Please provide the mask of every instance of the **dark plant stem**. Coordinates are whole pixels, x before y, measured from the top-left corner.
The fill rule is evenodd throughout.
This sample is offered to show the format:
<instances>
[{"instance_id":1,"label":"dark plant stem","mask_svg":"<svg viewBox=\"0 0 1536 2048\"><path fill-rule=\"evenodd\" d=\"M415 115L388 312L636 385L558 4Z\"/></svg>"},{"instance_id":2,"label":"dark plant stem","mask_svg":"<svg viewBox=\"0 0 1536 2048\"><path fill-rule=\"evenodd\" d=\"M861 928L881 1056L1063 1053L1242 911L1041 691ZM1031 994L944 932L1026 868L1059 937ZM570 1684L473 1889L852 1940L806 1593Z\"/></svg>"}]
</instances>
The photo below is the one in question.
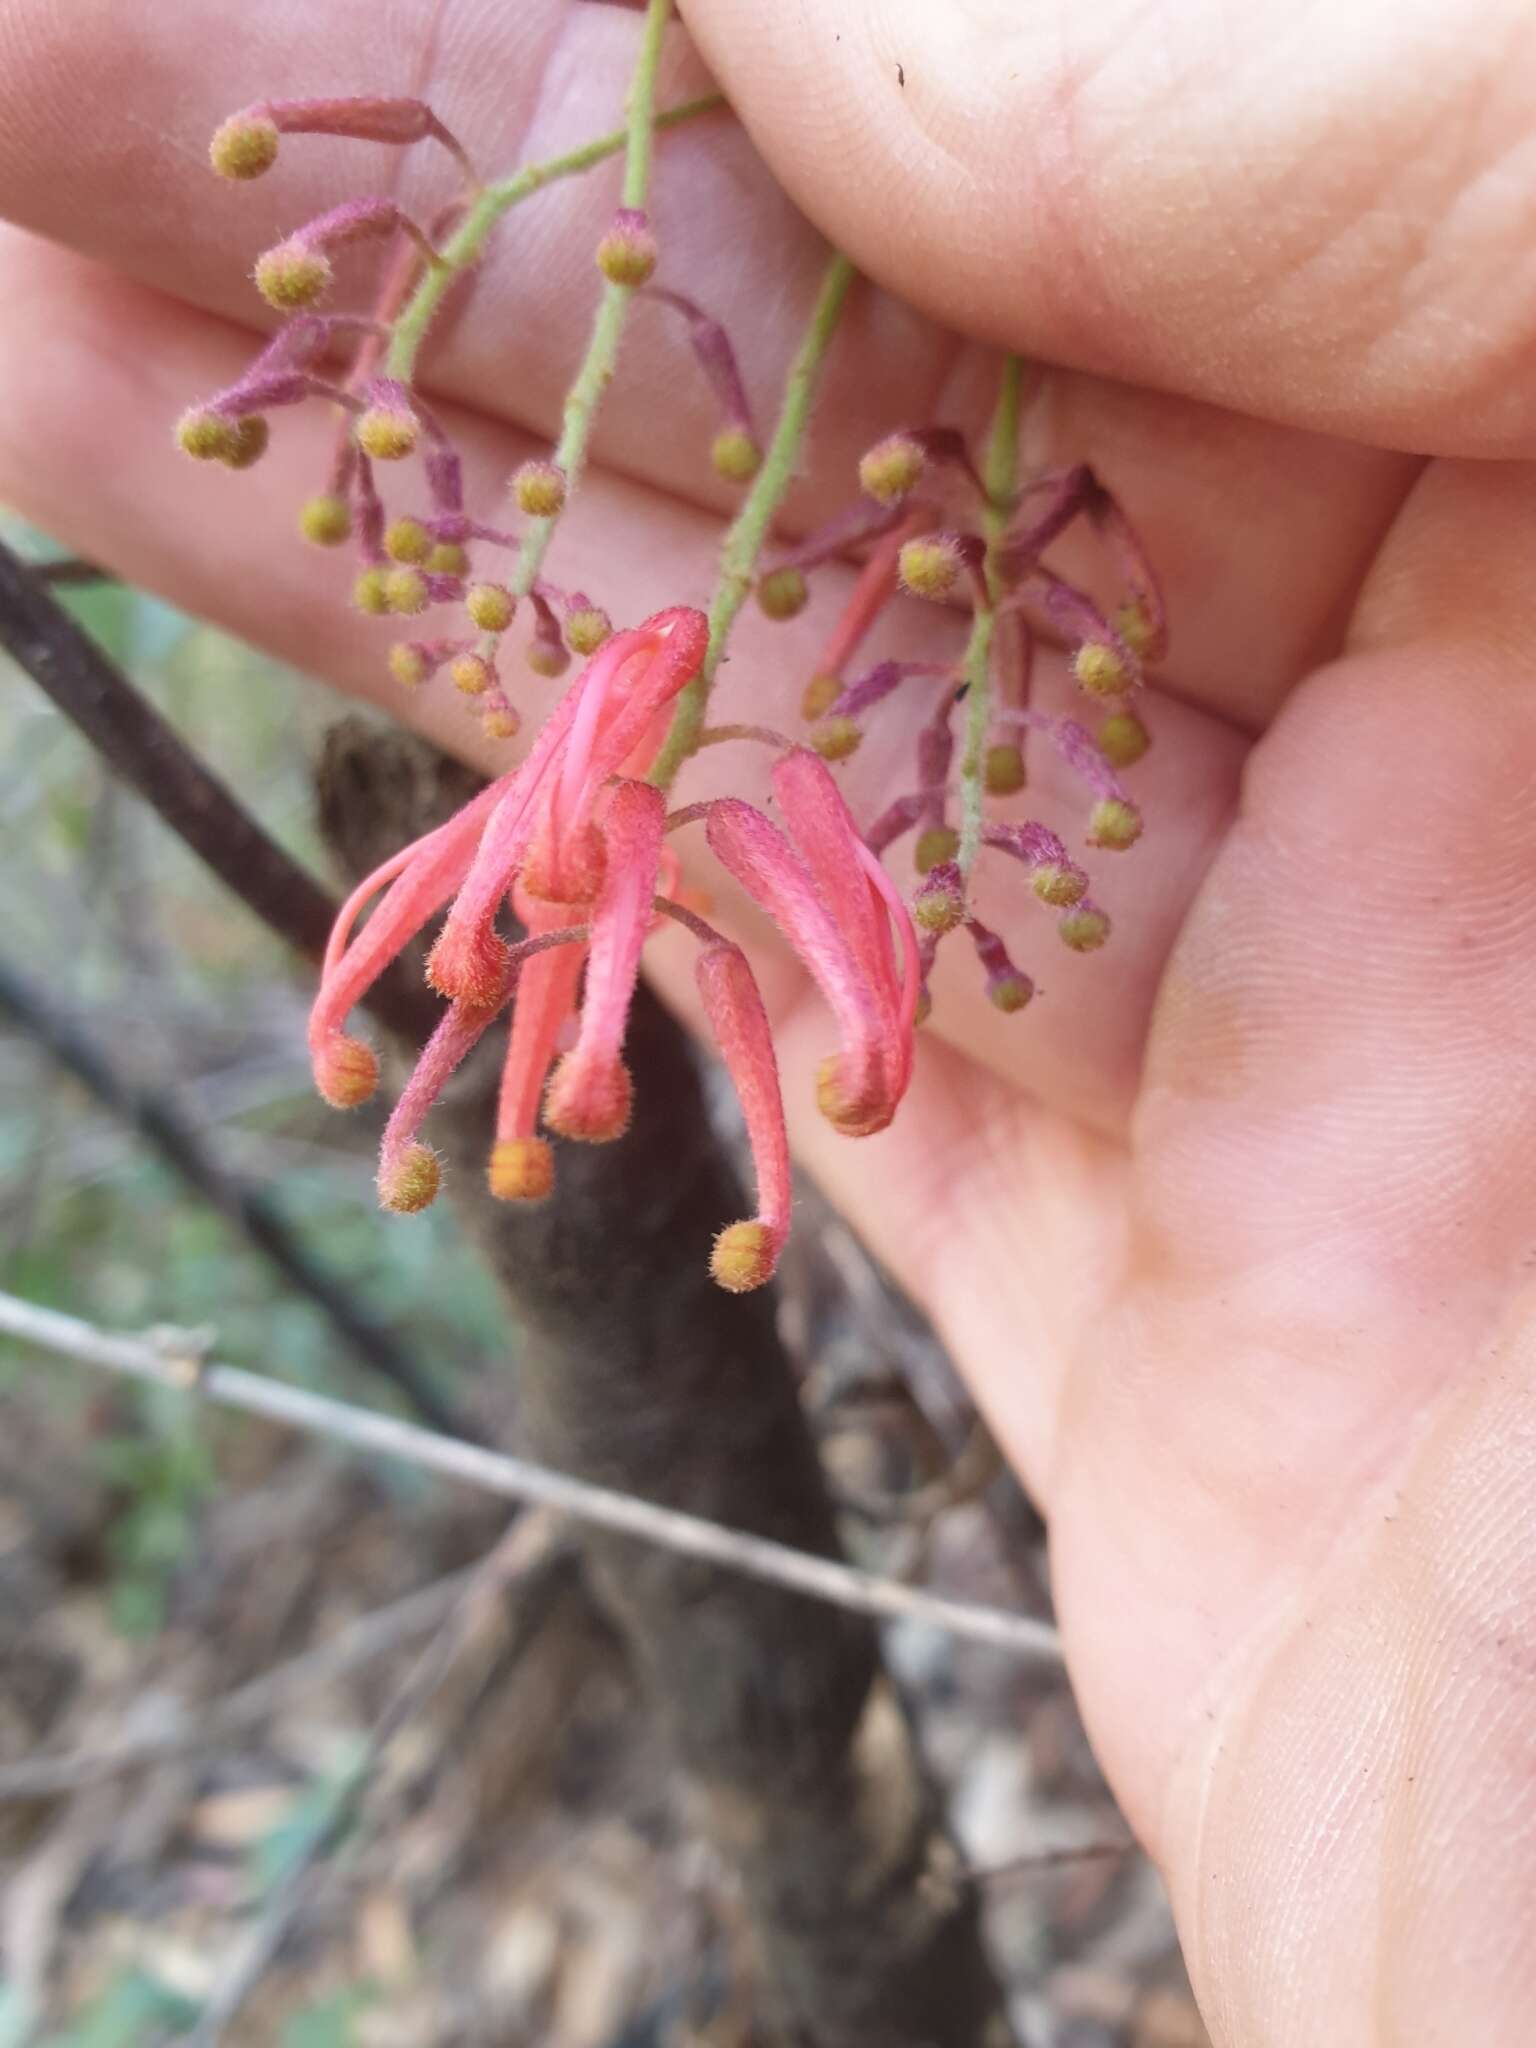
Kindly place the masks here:
<instances>
[{"instance_id":1,"label":"dark plant stem","mask_svg":"<svg viewBox=\"0 0 1536 2048\"><path fill-rule=\"evenodd\" d=\"M125 1073L105 1048L47 994L12 965L0 959L0 1013L8 1014L103 1105L139 1133L178 1175L248 1242L295 1293L305 1296L320 1310L341 1340L367 1370L391 1383L424 1421L449 1434L466 1435L466 1423L438 1393L424 1369L388 1326L377 1319L311 1253L266 1196L227 1170L169 1098Z\"/></svg>"},{"instance_id":2,"label":"dark plant stem","mask_svg":"<svg viewBox=\"0 0 1536 2048\"><path fill-rule=\"evenodd\" d=\"M867 1621L693 1560L588 1531L580 1539L597 1590L619 1622L694 1793L700 1824L739 1873L761 1961L775 2044L803 2048L1000 2048L1012 2038L980 1935L977 1907ZM561 1147L555 1196L539 1208L517 1209L491 1199L483 1177L497 1076L475 1061L434 1114L433 1134L448 1154L450 1191L503 1287L524 1335L518 1353L520 1408L534 1453L578 1476L828 1556L838 1553L833 1512L768 1294L729 1297L710 1282L706 1259L713 1232L746 1211L745 1197L709 1117L690 1043L652 997L636 1003L625 1052L635 1076L635 1122L615 1145ZM321 769L322 826L350 872L364 872L479 786L417 741L351 720L332 734Z\"/></svg>"}]
</instances>

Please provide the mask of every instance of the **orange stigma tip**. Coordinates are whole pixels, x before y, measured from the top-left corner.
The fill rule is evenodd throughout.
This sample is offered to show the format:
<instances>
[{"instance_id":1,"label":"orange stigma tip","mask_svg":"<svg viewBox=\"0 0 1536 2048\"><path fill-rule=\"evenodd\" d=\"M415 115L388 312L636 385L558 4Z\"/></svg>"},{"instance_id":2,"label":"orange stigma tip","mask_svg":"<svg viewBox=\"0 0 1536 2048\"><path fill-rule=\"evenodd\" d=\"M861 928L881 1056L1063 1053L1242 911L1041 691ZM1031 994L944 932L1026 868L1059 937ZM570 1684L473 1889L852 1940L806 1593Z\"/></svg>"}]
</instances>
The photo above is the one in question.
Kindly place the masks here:
<instances>
[{"instance_id":1,"label":"orange stigma tip","mask_svg":"<svg viewBox=\"0 0 1536 2048\"><path fill-rule=\"evenodd\" d=\"M554 1186L554 1157L552 1147L538 1136L501 1140L494 1145L489 1159L487 1177L490 1192L497 1200L538 1204L548 1198Z\"/></svg>"},{"instance_id":2,"label":"orange stigma tip","mask_svg":"<svg viewBox=\"0 0 1536 2048\"><path fill-rule=\"evenodd\" d=\"M369 1045L355 1037L339 1036L332 1040L317 1054L314 1067L316 1086L323 1099L337 1109L353 1109L370 1098L377 1085L379 1072L377 1056Z\"/></svg>"},{"instance_id":3,"label":"orange stigma tip","mask_svg":"<svg viewBox=\"0 0 1536 2048\"><path fill-rule=\"evenodd\" d=\"M441 1164L436 1154L424 1144L412 1144L387 1170L381 1167L378 1184L381 1207L396 1213L416 1213L430 1206L438 1194L441 1183Z\"/></svg>"},{"instance_id":4,"label":"orange stigma tip","mask_svg":"<svg viewBox=\"0 0 1536 2048\"><path fill-rule=\"evenodd\" d=\"M711 1275L720 1287L732 1293L745 1293L759 1288L772 1278L777 1263L778 1249L774 1234L766 1224L752 1220L736 1222L720 1232L714 1243L710 1263Z\"/></svg>"}]
</instances>

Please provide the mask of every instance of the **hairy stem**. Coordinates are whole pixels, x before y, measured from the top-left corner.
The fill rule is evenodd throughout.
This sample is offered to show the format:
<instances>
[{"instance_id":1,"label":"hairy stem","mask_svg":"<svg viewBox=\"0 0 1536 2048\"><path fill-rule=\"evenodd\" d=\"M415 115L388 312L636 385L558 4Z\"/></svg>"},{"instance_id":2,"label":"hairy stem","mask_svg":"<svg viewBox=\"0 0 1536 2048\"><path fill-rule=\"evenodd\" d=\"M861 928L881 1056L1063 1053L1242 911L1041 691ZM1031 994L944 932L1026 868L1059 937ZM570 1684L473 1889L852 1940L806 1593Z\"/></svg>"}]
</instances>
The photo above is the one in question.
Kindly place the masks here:
<instances>
[{"instance_id":1,"label":"hairy stem","mask_svg":"<svg viewBox=\"0 0 1536 2048\"><path fill-rule=\"evenodd\" d=\"M562 429L552 460L565 476L568 494L573 493L585 463L599 403L613 375L624 325L636 287L606 280L586 354L568 393L563 410ZM655 123L654 92L662 36L671 11L671 0L648 0L641 47L628 99L623 203L626 208L643 209L648 195ZM559 514L529 522L509 584L515 596L524 597L533 590L558 521Z\"/></svg>"},{"instance_id":2,"label":"hairy stem","mask_svg":"<svg viewBox=\"0 0 1536 2048\"><path fill-rule=\"evenodd\" d=\"M441 264L424 275L393 328L384 374L408 383L427 333L454 279L478 261L495 226L508 211L551 183L581 173L625 150L631 136L628 127L613 131L561 155L523 169L483 189L440 254ZM722 94L712 93L691 100L654 118L652 130L665 130L688 123L725 105ZM644 154L649 162L650 134L648 130Z\"/></svg>"},{"instance_id":3,"label":"hairy stem","mask_svg":"<svg viewBox=\"0 0 1536 2048\"><path fill-rule=\"evenodd\" d=\"M735 621L752 586L759 554L798 466L821 371L855 274L852 263L842 254L833 254L804 337L788 374L779 416L761 468L725 540L717 583L710 605L707 649L701 673L680 695L666 742L651 773L652 782L665 789L697 746L714 680Z\"/></svg>"},{"instance_id":4,"label":"hairy stem","mask_svg":"<svg viewBox=\"0 0 1536 2048\"><path fill-rule=\"evenodd\" d=\"M1023 361L1012 353L1005 358L984 464L984 480L987 496L982 526L988 548L983 573L987 601L977 600L963 664L967 695L966 739L961 764L962 816L958 861L963 874L969 875L981 847L986 743L992 708L991 658L999 583L996 559L997 546L1008 525L1017 484L1018 439L1023 381Z\"/></svg>"}]
</instances>

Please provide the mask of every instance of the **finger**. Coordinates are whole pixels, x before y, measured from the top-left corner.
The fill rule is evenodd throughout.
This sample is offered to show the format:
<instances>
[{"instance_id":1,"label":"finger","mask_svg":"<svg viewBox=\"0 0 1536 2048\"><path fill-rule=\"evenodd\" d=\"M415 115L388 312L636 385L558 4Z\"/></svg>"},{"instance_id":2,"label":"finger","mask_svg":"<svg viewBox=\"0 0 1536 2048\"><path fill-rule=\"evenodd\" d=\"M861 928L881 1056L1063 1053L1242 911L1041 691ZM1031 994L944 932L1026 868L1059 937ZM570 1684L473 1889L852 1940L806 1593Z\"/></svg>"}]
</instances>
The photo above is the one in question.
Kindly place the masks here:
<instances>
[{"instance_id":1,"label":"finger","mask_svg":"<svg viewBox=\"0 0 1536 2048\"><path fill-rule=\"evenodd\" d=\"M384 652L400 625L360 618L346 606L347 568L292 539L292 513L318 468L322 418L300 420L257 468L236 478L174 461L161 425L172 394L199 377L226 375L243 348L238 332L42 244L11 241L2 273L13 319L0 337L0 372L15 400L0 418L0 493L64 539L185 607L391 708L482 765L499 767L453 692L433 686L407 699L385 675ZM1004 1018L986 1002L976 966L956 947L936 983L939 1029L1072 1112L1112 1128L1123 1118L1135 1082L1146 1015L1167 949L1228 812L1244 742L1224 722L1170 699L1147 712L1161 736L1136 776L1149 821L1145 841L1126 856L1090 856L1102 874L1101 897L1120 930L1101 955L1069 955L1019 873L989 866L981 881L984 913L1005 931L1045 992L1021 1018ZM719 530L702 511L596 473L561 533L556 573L599 592L618 618L640 618L663 601L707 603ZM822 626L812 619L777 628L749 615L719 685L718 715L797 725L796 701ZM865 822L913 777L908 724L899 717L879 726L846 775L850 801ZM763 749L711 748L690 767L685 795L767 794ZM1040 753L1028 808L1081 845L1087 804L1052 753ZM459 415L451 421L469 456L472 489L485 492L520 451L516 436ZM955 626L936 609L910 603L890 628L908 656L955 654ZM44 354L18 344L40 302L50 309L52 345ZM512 679L531 730L550 699ZM718 871L703 869L727 919L736 914ZM680 840L688 860L704 859L696 830ZM1067 701L1060 666L1042 684ZM829 598L852 574L829 570ZM124 354L126 332L142 345Z\"/></svg>"},{"instance_id":2,"label":"finger","mask_svg":"<svg viewBox=\"0 0 1536 2048\"><path fill-rule=\"evenodd\" d=\"M950 324L1048 358L1313 428L1431 452L1536 453L1536 396L1528 372L1536 319L1528 182L1515 175L1536 111L1526 0L1352 6L1309 15L1303 29L1277 0L1239 10L1208 0L1167 11L1113 1L1021 8L1000 0L937 8L927 0L834 0L814 9L749 0L686 0L688 26L764 154L806 212L874 276Z\"/></svg>"},{"instance_id":3,"label":"finger","mask_svg":"<svg viewBox=\"0 0 1536 2048\"><path fill-rule=\"evenodd\" d=\"M131 14L105 0L59 15L36 0L0 0L0 50L9 58L12 116L0 143L0 212L216 312L249 321L263 312L248 275L254 256L281 233L344 196L395 184L423 212L444 196L442 155L296 138L263 184L232 190L208 174L205 139L216 119L257 92L313 89L315 80L380 79L375 6L342 0L295 37L291 9L268 0L241 9L242 35L230 38L218 0L152 0ZM1031 386L1023 439L1031 467L1092 460L1140 526L1167 586L1182 692L1258 726L1304 668L1332 651L1362 574L1412 477L1412 463L1089 377L1044 373ZM424 360L428 386L515 426L549 436L586 337L598 282L590 255L615 198L616 168L545 191L509 219ZM730 121L664 137L657 172L664 277L726 321L762 428L766 429L826 254ZM638 24L619 10L540 3L523 9L452 11L435 42L391 49L385 84L404 89L427 82L480 157L500 170L583 140L620 107ZM789 526L811 524L851 498L858 453L894 425L945 420L977 431L992 407L997 363L878 296L857 293L828 365L810 479L790 505ZM603 461L720 511L732 501L706 461L715 419L670 313L640 303L595 442ZM364 304L368 272L361 256L337 297ZM702 83L680 56L667 98ZM1092 550L1064 548L1067 573L1090 573ZM115 85L128 65L137 83L130 100Z\"/></svg>"}]
</instances>

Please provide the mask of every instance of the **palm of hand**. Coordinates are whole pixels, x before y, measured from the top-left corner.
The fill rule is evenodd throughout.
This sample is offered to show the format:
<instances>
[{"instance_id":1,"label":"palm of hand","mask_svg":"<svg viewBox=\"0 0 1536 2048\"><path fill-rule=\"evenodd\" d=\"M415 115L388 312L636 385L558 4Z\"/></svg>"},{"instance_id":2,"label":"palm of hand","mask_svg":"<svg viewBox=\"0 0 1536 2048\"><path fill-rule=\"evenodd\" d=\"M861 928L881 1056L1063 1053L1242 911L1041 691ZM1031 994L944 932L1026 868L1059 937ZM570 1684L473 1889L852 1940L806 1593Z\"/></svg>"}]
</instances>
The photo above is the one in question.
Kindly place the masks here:
<instances>
[{"instance_id":1,"label":"palm of hand","mask_svg":"<svg viewBox=\"0 0 1536 2048\"><path fill-rule=\"evenodd\" d=\"M898 1126L863 1145L836 1139L807 1112L825 1029L787 962L774 975L786 1085L805 1159L936 1317L1049 1515L1063 1623L1090 1729L1129 1813L1168 1871L1213 2031L1224 2042L1515 2039L1536 1985L1516 1913L1489 1914L1486 1891L1518 1892L1533 1849L1528 1613L1536 1581L1532 1334L1525 1279L1536 1168L1524 1027L1535 989L1525 882L1536 856L1536 709L1518 687L1536 487L1525 468L1417 462L1089 376L1055 372L1038 385L1025 432L1032 461L1097 460L1141 525L1167 579L1176 646L1138 789L1147 838L1100 888L1120 928L1104 955L1059 963L1023 1020L999 1020L952 970ZM39 48L24 32L41 7L10 0L34 87L0 157L0 197L11 216L135 278L12 233L1 245L10 302L0 491L69 541L352 689L379 694L380 648L339 603L339 571L283 538L322 461L323 422L285 421L274 456L239 484L175 469L165 427L188 397L224 381L249 351L242 272L264 240L366 180L356 152L286 149L280 175L236 204L182 154L148 147L165 121L190 145L254 93L378 81L365 7L330 10L327 53L294 50L280 0L246 13L245 47L225 49L216 0L151 9L148 81L130 115L109 91L124 23L100 0ZM706 415L673 367L675 339L644 313L559 570L624 615L703 596L716 527L695 499ZM548 428L588 312L587 263L606 193L565 187L511 227L439 360L483 493ZM818 249L736 137L718 129L665 145L681 194L677 279L726 318L765 408L787 351ZM586 133L593 105L619 104L632 24L543 0L509 26L441 9L433 93L488 154L523 116L533 157ZM838 499L856 451L892 424L983 413L988 360L885 305L863 302L830 380L807 516ZM747 633L719 702L788 726L820 624ZM100 111L67 176L50 176L47 114L63 76ZM866 748L850 791L866 816L900 768ZM1030 807L1070 830L1080 815L1046 777ZM422 699L420 722L463 751L453 707ZM663 939L657 968L684 1001L687 956ZM902 630L948 650L953 630L922 613ZM1453 1946L1465 1973L1448 1995L1440 1966ZM1468 1981L1485 2006L1466 2035Z\"/></svg>"}]
</instances>

